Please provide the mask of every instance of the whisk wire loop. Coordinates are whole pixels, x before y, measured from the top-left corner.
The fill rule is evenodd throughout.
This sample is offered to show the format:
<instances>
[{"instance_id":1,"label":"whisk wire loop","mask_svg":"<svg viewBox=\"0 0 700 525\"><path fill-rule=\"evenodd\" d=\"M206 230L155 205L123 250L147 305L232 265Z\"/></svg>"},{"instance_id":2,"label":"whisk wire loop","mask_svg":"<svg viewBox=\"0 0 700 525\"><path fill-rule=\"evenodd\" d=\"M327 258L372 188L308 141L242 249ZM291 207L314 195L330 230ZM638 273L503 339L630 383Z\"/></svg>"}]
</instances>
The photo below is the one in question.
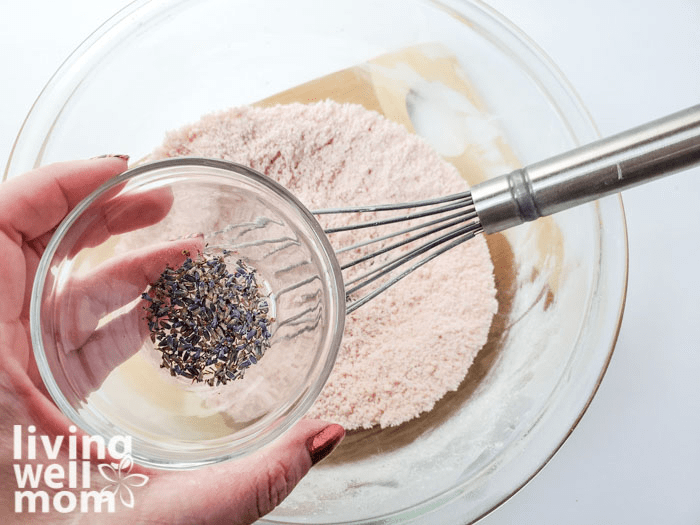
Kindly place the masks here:
<instances>
[{"instance_id":1,"label":"whisk wire loop","mask_svg":"<svg viewBox=\"0 0 700 525\"><path fill-rule=\"evenodd\" d=\"M344 273L347 308L349 314L422 266L449 250L483 232L475 210L471 193L467 191L442 197L403 203L326 209L313 211L314 215L344 215L361 219L350 224L332 225L323 230L331 239L337 254L345 259L341 263L341 269ZM333 234L358 230L368 231L366 238L358 242L354 236L350 245L337 246L340 241L334 242ZM400 210L408 213L384 218L375 217L362 221L362 214L376 215L386 212ZM407 223L408 227L384 233L383 228L397 223ZM373 243L379 245L372 251L362 250ZM393 251L399 252L394 258L382 257ZM356 295L361 291L367 292L361 296ZM357 252L355 257L350 256L352 252Z\"/></svg>"},{"instance_id":2,"label":"whisk wire loop","mask_svg":"<svg viewBox=\"0 0 700 525\"><path fill-rule=\"evenodd\" d=\"M326 234L336 233L340 232L381 226L403 222L439 214L474 205L470 195L463 198L455 199L450 196L450 200L455 200L451 204L405 215L396 216L379 220L374 220L362 223L356 224L333 227L324 230ZM403 208L396 207L399 205L382 205L373 207L369 206L360 208L352 208L329 210L323 210L314 213L320 215L334 213L352 213L365 212L388 211L402 209L410 209L416 206L416 203L405 203ZM428 201L419 201L417 206L427 206L434 203L435 199Z\"/></svg>"},{"instance_id":3,"label":"whisk wire loop","mask_svg":"<svg viewBox=\"0 0 700 525\"><path fill-rule=\"evenodd\" d=\"M383 292L417 269L436 258L440 255L465 242L471 239L482 231L473 231L459 237L452 242L415 263L400 274L394 277L361 298L353 300L348 297L348 304L346 310L348 315ZM356 291L361 287L355 287L348 291L346 289L346 297Z\"/></svg>"},{"instance_id":4,"label":"whisk wire loop","mask_svg":"<svg viewBox=\"0 0 700 525\"><path fill-rule=\"evenodd\" d=\"M341 265L341 271L364 262L388 252L406 245L420 239L424 238L441 231L464 223L465 221L477 217L475 212L457 214L450 217L458 217L455 219L436 227L384 247L366 255ZM401 232L397 232L390 236L384 236L384 240L391 238L395 238L401 235ZM439 224L445 220L433 221L428 224ZM428 225L422 225L413 229L421 229Z\"/></svg>"}]
</instances>

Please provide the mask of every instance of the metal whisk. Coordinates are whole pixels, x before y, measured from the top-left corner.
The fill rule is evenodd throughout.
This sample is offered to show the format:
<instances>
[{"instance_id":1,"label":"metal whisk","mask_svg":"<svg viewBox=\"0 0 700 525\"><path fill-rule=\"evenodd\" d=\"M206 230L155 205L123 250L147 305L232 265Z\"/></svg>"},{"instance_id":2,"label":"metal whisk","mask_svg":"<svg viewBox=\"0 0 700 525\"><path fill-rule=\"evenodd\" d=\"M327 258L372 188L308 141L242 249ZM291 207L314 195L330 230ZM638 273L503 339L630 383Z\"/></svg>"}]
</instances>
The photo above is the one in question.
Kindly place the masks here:
<instances>
[{"instance_id":1,"label":"metal whisk","mask_svg":"<svg viewBox=\"0 0 700 525\"><path fill-rule=\"evenodd\" d=\"M462 193L414 202L317 210L312 212L317 215L358 214L358 223L325 229L326 235L366 228L375 233L364 241L335 249L339 256L353 252L360 254L340 265L344 272L348 314L355 310L420 267L447 251L481 233L493 233L567 209L700 164L700 104L674 114L486 181ZM400 210L406 213L385 218L361 219L363 213L376 215ZM398 224L402 226L378 235L379 229ZM368 252L364 247L377 244L377 248ZM399 254L393 257L386 255L399 250Z\"/></svg>"}]
</instances>

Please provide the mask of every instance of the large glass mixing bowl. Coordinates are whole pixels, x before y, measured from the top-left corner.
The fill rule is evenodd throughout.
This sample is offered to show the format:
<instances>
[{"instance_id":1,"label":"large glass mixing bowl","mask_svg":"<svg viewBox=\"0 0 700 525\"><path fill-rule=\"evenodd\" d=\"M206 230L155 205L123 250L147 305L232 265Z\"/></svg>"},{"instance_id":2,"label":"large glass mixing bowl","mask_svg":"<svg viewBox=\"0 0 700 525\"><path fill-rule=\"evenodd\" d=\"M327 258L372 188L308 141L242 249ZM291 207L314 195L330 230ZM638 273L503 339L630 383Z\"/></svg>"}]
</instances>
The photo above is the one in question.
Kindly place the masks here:
<instances>
[{"instance_id":1,"label":"large glass mixing bowl","mask_svg":"<svg viewBox=\"0 0 700 525\"><path fill-rule=\"evenodd\" d=\"M264 100L309 101L324 97L345 101L357 99L425 137L473 183L595 139L598 135L585 109L557 69L525 35L485 5L467 0L296 0L200 0L135 1L96 31L61 67L37 100L17 139L5 174L10 177L47 162L112 152L129 153L135 160L149 154L167 132L211 111ZM316 467L267 521L277 523L471 523L507 499L535 475L562 444L584 412L602 379L616 340L623 309L627 275L626 234L621 200L614 196L488 238L496 270L499 306L489 340L458 391L449 393L431 412L395 428L351 432L332 456Z\"/></svg>"}]
</instances>

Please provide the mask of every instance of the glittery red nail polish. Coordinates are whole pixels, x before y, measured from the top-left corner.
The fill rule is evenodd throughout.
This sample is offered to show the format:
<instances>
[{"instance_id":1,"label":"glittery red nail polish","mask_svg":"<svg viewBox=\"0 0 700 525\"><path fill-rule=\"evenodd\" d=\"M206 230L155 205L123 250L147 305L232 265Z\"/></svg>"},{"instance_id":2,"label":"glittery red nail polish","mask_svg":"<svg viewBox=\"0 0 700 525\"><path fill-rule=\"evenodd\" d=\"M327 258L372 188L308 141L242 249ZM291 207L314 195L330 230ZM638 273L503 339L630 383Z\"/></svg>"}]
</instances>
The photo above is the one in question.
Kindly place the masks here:
<instances>
[{"instance_id":1,"label":"glittery red nail polish","mask_svg":"<svg viewBox=\"0 0 700 525\"><path fill-rule=\"evenodd\" d=\"M307 440L307 448L311 457L312 465L315 465L325 458L335 449L345 436L345 431L343 427L337 424L331 424Z\"/></svg>"}]
</instances>

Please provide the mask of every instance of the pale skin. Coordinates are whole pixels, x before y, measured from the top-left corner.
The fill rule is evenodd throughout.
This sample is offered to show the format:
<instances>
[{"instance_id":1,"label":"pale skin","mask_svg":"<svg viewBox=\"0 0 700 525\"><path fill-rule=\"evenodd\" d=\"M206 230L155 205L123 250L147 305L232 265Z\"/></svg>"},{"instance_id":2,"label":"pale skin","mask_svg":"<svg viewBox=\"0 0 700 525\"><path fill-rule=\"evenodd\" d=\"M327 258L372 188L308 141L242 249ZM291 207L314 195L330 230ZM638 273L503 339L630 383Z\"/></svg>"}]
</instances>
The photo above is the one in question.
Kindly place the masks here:
<instances>
[{"instance_id":1,"label":"pale skin","mask_svg":"<svg viewBox=\"0 0 700 525\"><path fill-rule=\"evenodd\" d=\"M34 359L29 330L29 306L32 283L40 258L56 226L77 203L104 182L127 168L127 161L118 156L48 165L0 185L0 520L3 524L18 523L103 523L231 525L252 523L275 508L318 460L326 456L344 436L342 427L317 420L303 420L270 446L244 459L186 472L162 471L135 466L130 472L144 474L149 477L147 484L134 489L134 509L120 507L116 514L47 513L21 514L14 513L14 496L17 486L13 465L13 428L35 426L37 435L68 436L71 423L54 404L44 387ZM110 277L127 274L133 277L134 291L156 278L164 259L173 264L181 262L183 250L197 250L202 244L199 238L138 252L127 261L98 269L98 275L85 277L81 286L101 286L105 295L91 307L95 317L82 315L73 328L66 351L78 356L80 352L98 365L80 381L87 393L97 387L111 369L129 356L107 354L103 349L115 347L110 342L115 333L129 333L136 349L147 334L137 316L127 314L97 332L94 324L104 312L130 302L132 290L122 287L109 287ZM168 194L154 194L146 206L134 205L127 216L103 218L93 233L96 243L115 233L132 230L157 222L169 210ZM68 463L68 453L64 446L56 463ZM103 479L93 464L93 480ZM96 480L93 489L100 490Z\"/></svg>"}]
</instances>

